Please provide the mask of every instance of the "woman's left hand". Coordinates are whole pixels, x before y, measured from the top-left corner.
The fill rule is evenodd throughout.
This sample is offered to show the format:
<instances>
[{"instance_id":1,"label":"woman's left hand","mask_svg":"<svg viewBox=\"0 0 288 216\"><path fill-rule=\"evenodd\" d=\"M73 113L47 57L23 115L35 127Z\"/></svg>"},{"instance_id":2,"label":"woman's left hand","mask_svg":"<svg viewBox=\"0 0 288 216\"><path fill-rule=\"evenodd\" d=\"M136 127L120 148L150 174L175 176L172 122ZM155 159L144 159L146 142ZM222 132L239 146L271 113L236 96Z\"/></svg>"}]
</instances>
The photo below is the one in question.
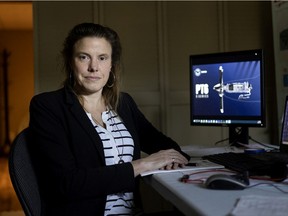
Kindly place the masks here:
<instances>
[{"instance_id":1,"label":"woman's left hand","mask_svg":"<svg viewBox=\"0 0 288 216\"><path fill-rule=\"evenodd\" d=\"M182 164L180 164L175 162L171 162L173 163L167 165L162 168L159 169L164 170L168 170L182 168L186 165Z\"/></svg>"}]
</instances>

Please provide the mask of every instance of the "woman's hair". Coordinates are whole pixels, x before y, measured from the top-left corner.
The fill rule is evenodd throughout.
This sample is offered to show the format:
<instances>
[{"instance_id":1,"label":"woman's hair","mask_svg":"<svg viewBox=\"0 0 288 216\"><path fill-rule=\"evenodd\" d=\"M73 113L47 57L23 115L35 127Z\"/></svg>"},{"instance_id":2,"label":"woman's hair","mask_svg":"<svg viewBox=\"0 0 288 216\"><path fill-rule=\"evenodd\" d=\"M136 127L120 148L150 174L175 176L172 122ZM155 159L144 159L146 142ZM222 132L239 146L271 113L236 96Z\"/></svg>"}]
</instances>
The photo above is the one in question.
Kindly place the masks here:
<instances>
[{"instance_id":1,"label":"woman's hair","mask_svg":"<svg viewBox=\"0 0 288 216\"><path fill-rule=\"evenodd\" d=\"M75 43L85 37L92 37L103 38L107 40L110 44L112 48L112 65L110 75L106 85L104 87L102 93L106 104L116 111L119 99L120 85L121 58L122 50L120 40L117 33L113 30L108 27L105 27L101 25L92 23L83 23L75 26L69 33L64 42L63 47L62 53L63 61L64 65L63 65L66 77L64 84L70 88L77 94L75 90L75 82L72 64L74 47Z\"/></svg>"}]
</instances>

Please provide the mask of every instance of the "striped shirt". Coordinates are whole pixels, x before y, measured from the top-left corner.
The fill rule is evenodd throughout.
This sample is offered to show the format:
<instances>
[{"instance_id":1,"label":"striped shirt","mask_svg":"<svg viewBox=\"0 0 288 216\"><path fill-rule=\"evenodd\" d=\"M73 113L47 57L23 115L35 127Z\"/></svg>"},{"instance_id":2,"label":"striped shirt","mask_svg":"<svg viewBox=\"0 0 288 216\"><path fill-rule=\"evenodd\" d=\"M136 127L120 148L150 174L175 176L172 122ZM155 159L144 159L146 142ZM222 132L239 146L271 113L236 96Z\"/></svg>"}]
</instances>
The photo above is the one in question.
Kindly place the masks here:
<instances>
[{"instance_id":1,"label":"striped shirt","mask_svg":"<svg viewBox=\"0 0 288 216\"><path fill-rule=\"evenodd\" d=\"M111 110L109 110L102 113L102 119L106 126L106 128L104 128L95 122L91 114L87 112L87 115L91 121L95 129L99 135L103 144L106 166L117 164L122 162L131 162L133 158L134 142L131 135L117 114ZM105 216L112 215L133 215L135 210L134 207L134 201L133 192L127 193L120 193L107 195L105 210Z\"/></svg>"}]
</instances>

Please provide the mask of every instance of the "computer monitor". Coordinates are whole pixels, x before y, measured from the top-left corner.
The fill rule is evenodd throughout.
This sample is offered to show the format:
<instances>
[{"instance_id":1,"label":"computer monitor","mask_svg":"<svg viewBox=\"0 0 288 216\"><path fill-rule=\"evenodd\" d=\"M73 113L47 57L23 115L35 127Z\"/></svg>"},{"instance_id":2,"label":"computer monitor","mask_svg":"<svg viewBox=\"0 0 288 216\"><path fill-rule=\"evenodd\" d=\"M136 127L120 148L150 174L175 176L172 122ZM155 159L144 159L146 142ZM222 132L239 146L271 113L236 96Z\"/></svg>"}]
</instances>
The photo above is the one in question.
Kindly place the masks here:
<instances>
[{"instance_id":1,"label":"computer monitor","mask_svg":"<svg viewBox=\"0 0 288 216\"><path fill-rule=\"evenodd\" d=\"M245 144L249 144L249 127L264 127L265 123L264 80L264 75L263 52L261 48L256 50L251 50L206 54L190 55L190 97L191 125L206 126L225 126L229 127L229 141L231 145L240 143Z\"/></svg>"}]
</instances>

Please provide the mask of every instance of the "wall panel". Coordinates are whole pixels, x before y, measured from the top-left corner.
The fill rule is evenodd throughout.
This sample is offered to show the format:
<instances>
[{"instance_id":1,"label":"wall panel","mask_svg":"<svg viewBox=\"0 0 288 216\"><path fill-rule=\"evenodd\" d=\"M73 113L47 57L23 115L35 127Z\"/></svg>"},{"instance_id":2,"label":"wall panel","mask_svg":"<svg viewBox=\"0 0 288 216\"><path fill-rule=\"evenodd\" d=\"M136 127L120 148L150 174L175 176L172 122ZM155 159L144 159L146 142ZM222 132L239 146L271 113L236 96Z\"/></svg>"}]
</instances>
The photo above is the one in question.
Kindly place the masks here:
<instances>
[{"instance_id":1,"label":"wall panel","mask_svg":"<svg viewBox=\"0 0 288 216\"><path fill-rule=\"evenodd\" d=\"M158 64L157 23L156 2L104 2L104 19L105 25L110 26L118 32L123 46L123 59L124 71L123 88L130 91L159 91L159 79Z\"/></svg>"},{"instance_id":2,"label":"wall panel","mask_svg":"<svg viewBox=\"0 0 288 216\"><path fill-rule=\"evenodd\" d=\"M111 27L117 31L120 37L123 48L123 76L122 89L130 93L134 98L145 115L156 127L161 128L160 98L159 67L158 33L157 24L157 3L148 1L149 2L107 2L103 3L103 20L104 24Z\"/></svg>"},{"instance_id":3,"label":"wall panel","mask_svg":"<svg viewBox=\"0 0 288 216\"><path fill-rule=\"evenodd\" d=\"M36 93L59 88L64 78L64 75L61 71L61 59L60 54L63 42L69 31L73 26L81 22L93 22L93 2L43 2L42 1L33 3L34 7L33 9L34 17L34 35L35 57L35 89Z\"/></svg>"}]
</instances>

